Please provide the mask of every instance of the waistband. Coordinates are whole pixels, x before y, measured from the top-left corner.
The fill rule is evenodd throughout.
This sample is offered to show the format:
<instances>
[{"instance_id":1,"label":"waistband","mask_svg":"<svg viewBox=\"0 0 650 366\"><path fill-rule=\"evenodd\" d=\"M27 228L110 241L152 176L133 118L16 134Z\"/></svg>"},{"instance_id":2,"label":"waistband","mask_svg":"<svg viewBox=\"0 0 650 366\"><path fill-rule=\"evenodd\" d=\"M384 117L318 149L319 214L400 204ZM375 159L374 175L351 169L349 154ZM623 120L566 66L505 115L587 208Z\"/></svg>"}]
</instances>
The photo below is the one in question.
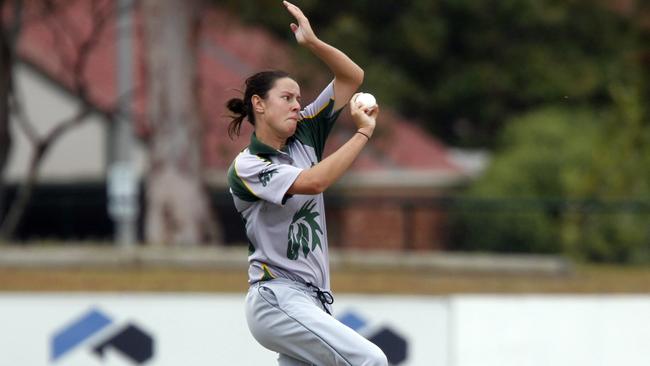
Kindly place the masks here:
<instances>
[{"instance_id":1,"label":"waistband","mask_svg":"<svg viewBox=\"0 0 650 366\"><path fill-rule=\"evenodd\" d=\"M282 283L290 285L299 286L305 290L314 292L317 298L321 303L325 311L330 315L332 315L327 305L332 305L334 302L334 297L330 291L324 290L310 283L296 281L284 278L273 278L275 279L264 280L258 281L250 285L262 285L267 282Z\"/></svg>"}]
</instances>

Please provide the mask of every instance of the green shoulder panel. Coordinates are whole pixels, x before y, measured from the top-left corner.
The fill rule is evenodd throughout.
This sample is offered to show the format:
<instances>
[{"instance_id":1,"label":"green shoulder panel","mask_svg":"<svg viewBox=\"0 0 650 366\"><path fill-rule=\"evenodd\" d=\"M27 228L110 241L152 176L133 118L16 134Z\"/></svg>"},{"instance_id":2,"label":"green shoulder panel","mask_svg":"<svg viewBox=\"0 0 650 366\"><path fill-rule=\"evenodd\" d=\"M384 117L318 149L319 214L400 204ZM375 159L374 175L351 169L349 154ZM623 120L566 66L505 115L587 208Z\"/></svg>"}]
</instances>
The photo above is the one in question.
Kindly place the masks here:
<instances>
[{"instance_id":1,"label":"green shoulder panel","mask_svg":"<svg viewBox=\"0 0 650 366\"><path fill-rule=\"evenodd\" d=\"M334 100L330 99L326 105L313 116L305 116L298 124L295 136L299 140L304 144L312 147L315 149L318 160L322 160L323 151L328 136L332 128L342 109L334 112L332 112L334 105Z\"/></svg>"},{"instance_id":2,"label":"green shoulder panel","mask_svg":"<svg viewBox=\"0 0 650 366\"><path fill-rule=\"evenodd\" d=\"M228 183L232 191L236 196L242 200L249 202L255 202L260 199L252 193L237 173L236 166L235 168L236 158L229 168L228 173Z\"/></svg>"}]
</instances>

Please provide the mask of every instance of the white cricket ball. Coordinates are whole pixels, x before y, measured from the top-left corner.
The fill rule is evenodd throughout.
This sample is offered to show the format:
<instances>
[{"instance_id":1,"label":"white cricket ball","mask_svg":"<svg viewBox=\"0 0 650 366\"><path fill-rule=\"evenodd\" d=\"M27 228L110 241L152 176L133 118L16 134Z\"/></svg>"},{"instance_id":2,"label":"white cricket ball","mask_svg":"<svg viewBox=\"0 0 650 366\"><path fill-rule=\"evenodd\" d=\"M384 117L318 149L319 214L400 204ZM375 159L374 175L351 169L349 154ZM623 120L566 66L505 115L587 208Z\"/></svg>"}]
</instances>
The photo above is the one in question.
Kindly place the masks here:
<instances>
[{"instance_id":1,"label":"white cricket ball","mask_svg":"<svg viewBox=\"0 0 650 366\"><path fill-rule=\"evenodd\" d=\"M372 94L368 93L359 93L355 100L356 102L360 102L363 106L364 107L368 108L376 106L376 99Z\"/></svg>"}]
</instances>

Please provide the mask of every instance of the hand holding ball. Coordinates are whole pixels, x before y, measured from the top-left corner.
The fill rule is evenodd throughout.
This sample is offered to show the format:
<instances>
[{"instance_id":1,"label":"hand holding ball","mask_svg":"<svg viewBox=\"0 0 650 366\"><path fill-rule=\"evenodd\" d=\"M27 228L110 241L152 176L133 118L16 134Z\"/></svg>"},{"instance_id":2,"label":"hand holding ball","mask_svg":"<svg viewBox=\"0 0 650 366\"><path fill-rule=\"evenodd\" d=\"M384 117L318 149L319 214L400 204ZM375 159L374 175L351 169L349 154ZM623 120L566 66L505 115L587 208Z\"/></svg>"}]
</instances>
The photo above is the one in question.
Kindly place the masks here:
<instances>
[{"instance_id":1,"label":"hand holding ball","mask_svg":"<svg viewBox=\"0 0 650 366\"><path fill-rule=\"evenodd\" d=\"M376 120L379 113L379 107L375 98L372 94L366 93L357 93L349 101L351 116L357 128L357 133L364 135L365 137L369 139L373 132L376 125Z\"/></svg>"},{"instance_id":2,"label":"hand holding ball","mask_svg":"<svg viewBox=\"0 0 650 366\"><path fill-rule=\"evenodd\" d=\"M361 103L363 108L371 108L376 106L377 104L376 99L372 94L368 93L359 93L356 98L355 101L359 103Z\"/></svg>"}]
</instances>

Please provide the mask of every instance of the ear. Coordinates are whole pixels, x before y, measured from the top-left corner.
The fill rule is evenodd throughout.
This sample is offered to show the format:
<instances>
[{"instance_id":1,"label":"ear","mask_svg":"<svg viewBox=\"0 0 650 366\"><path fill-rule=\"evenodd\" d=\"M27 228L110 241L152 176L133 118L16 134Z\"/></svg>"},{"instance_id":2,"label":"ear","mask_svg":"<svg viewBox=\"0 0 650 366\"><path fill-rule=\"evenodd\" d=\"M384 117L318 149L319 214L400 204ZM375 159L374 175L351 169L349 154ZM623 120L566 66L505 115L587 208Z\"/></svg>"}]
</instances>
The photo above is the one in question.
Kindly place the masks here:
<instances>
[{"instance_id":1,"label":"ear","mask_svg":"<svg viewBox=\"0 0 650 366\"><path fill-rule=\"evenodd\" d=\"M263 114L265 109L264 100L260 97L258 95L254 95L251 97L251 101L253 109L253 110L257 113Z\"/></svg>"}]
</instances>

